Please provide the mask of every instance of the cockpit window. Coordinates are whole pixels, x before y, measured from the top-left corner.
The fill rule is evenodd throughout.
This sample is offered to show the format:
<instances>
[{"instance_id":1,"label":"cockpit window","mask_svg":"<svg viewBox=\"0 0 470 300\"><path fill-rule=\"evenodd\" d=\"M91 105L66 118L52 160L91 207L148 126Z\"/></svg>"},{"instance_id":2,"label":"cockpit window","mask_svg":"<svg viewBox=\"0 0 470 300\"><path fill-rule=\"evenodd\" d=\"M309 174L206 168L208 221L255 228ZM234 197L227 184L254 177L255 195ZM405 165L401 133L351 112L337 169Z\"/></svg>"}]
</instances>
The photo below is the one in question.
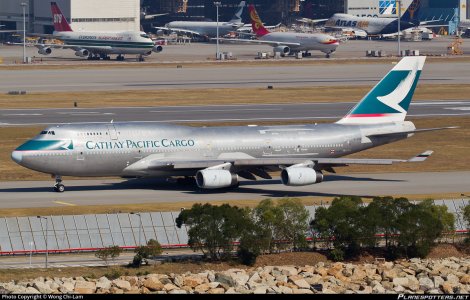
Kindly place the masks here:
<instances>
[{"instance_id":1,"label":"cockpit window","mask_svg":"<svg viewBox=\"0 0 470 300\"><path fill-rule=\"evenodd\" d=\"M146 38L151 38L146 34L140 34L141 37Z\"/></svg>"}]
</instances>

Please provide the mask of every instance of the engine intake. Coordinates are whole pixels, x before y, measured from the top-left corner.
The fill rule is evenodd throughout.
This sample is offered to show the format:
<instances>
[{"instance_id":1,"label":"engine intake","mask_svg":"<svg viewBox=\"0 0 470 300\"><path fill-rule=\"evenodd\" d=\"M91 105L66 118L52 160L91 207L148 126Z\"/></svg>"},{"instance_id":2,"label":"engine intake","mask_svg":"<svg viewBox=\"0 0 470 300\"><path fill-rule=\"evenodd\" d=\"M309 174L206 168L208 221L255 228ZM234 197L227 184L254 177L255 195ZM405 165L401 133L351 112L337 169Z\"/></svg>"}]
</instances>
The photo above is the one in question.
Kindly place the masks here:
<instances>
[{"instance_id":1,"label":"engine intake","mask_svg":"<svg viewBox=\"0 0 470 300\"><path fill-rule=\"evenodd\" d=\"M205 169L197 172L196 177L196 183L199 188L210 189L215 189L228 187L238 185L238 175L226 170L215 170Z\"/></svg>"},{"instance_id":2,"label":"engine intake","mask_svg":"<svg viewBox=\"0 0 470 300\"><path fill-rule=\"evenodd\" d=\"M48 47L44 47L46 48L40 48L38 51L39 54L44 55L50 55L52 53L52 49Z\"/></svg>"},{"instance_id":3,"label":"engine intake","mask_svg":"<svg viewBox=\"0 0 470 300\"><path fill-rule=\"evenodd\" d=\"M323 174L314 170L315 169L304 167L293 167L284 169L281 173L281 180L284 185L289 186L302 186L314 184L319 183L323 181Z\"/></svg>"},{"instance_id":4,"label":"engine intake","mask_svg":"<svg viewBox=\"0 0 470 300\"><path fill-rule=\"evenodd\" d=\"M276 46L278 47L274 47L273 51L274 53L279 52L282 54L280 55L288 55L290 52L290 48L287 46Z\"/></svg>"},{"instance_id":5,"label":"engine intake","mask_svg":"<svg viewBox=\"0 0 470 300\"><path fill-rule=\"evenodd\" d=\"M154 52L158 53L163 51L163 47L160 45L155 45L152 50Z\"/></svg>"},{"instance_id":6,"label":"engine intake","mask_svg":"<svg viewBox=\"0 0 470 300\"><path fill-rule=\"evenodd\" d=\"M75 52L75 54L76 56L81 57L88 57L90 53L89 52L89 51L85 49L82 49Z\"/></svg>"}]
</instances>

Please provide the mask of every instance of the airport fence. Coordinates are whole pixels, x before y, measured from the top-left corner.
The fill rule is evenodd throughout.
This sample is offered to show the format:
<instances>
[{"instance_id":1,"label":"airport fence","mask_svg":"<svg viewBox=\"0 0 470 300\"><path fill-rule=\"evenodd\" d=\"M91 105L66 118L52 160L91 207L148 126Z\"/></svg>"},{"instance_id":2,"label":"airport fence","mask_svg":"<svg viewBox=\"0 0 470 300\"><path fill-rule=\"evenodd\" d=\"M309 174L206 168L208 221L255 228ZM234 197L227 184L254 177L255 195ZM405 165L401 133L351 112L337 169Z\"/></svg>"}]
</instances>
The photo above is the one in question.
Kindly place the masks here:
<instances>
[{"instance_id":1,"label":"airport fence","mask_svg":"<svg viewBox=\"0 0 470 300\"><path fill-rule=\"evenodd\" d=\"M174 222L180 212L145 212L137 213L102 214L32 217L16 217L0 218L0 255L8 255L38 253L58 253L96 251L103 248L116 245L126 250L132 250L152 239L156 239L164 249L179 248L189 248L188 241L187 227L178 228ZM470 201L465 199L434 200L436 205L445 205L455 216L455 227L456 231L444 236L446 242L453 242L456 235L460 235L467 232L467 227L463 219L462 210ZM328 207L328 205L320 205L318 206L306 206L310 215L310 219L314 219L316 209L321 206Z\"/></svg>"}]
</instances>

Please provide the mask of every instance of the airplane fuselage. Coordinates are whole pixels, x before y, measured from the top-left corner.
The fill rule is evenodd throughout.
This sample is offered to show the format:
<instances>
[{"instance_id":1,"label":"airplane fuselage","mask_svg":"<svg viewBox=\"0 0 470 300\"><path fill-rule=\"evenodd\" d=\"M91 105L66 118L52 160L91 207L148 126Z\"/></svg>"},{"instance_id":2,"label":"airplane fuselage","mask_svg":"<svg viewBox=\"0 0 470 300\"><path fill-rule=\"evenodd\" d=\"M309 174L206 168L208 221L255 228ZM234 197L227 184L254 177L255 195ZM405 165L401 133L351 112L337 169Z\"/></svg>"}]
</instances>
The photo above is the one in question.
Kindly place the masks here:
<instances>
[{"instance_id":1,"label":"airplane fuselage","mask_svg":"<svg viewBox=\"0 0 470 300\"><path fill-rule=\"evenodd\" d=\"M219 31L219 36L223 36L235 31L244 24L235 24L227 22L219 22L218 27L217 22L193 21L174 21L167 24L166 27L170 29L180 29L195 32L202 36L211 37L217 37L217 27Z\"/></svg>"},{"instance_id":2,"label":"airplane fuselage","mask_svg":"<svg viewBox=\"0 0 470 300\"><path fill-rule=\"evenodd\" d=\"M329 35L323 34L294 33L286 32L272 32L259 38L261 40L271 41L275 41L282 45L282 43L298 43L301 45L297 46L289 45L289 48L293 51L304 51L317 50L321 51L325 53L331 53L335 51L339 44L338 40Z\"/></svg>"},{"instance_id":3,"label":"airplane fuselage","mask_svg":"<svg viewBox=\"0 0 470 300\"><path fill-rule=\"evenodd\" d=\"M90 52L94 52L110 54L125 54L150 55L155 45L153 41L143 32L85 32L65 31L63 32L54 32L53 36L58 39L62 40L67 45L77 45L83 47L82 49L88 49ZM78 46L76 50L81 49ZM96 47L95 51L92 49Z\"/></svg>"},{"instance_id":4,"label":"airplane fuselage","mask_svg":"<svg viewBox=\"0 0 470 300\"><path fill-rule=\"evenodd\" d=\"M376 35L398 33L398 19L394 18L360 17L355 16L347 14L335 14L327 21L325 26L331 28L350 28L357 29L365 31L368 35ZM403 20L400 23L400 30L405 30L413 27L417 25Z\"/></svg>"},{"instance_id":5,"label":"airplane fuselage","mask_svg":"<svg viewBox=\"0 0 470 300\"><path fill-rule=\"evenodd\" d=\"M163 177L170 176L194 176L198 169L176 170L159 168L152 171L152 168L134 168L133 164L145 163L144 158L148 157L149 161L190 159L194 160L223 159L275 158L303 158L307 159L340 157L401 139L407 138L409 134L396 135L385 138L366 138L367 134L404 131L416 128L410 121L385 125L356 125L326 124L283 126L208 127L201 128L172 125L154 125L146 123L122 123L71 125L61 125L49 127L33 139L26 142L13 152L12 159L23 166L37 171L54 175L75 176Z\"/></svg>"}]
</instances>

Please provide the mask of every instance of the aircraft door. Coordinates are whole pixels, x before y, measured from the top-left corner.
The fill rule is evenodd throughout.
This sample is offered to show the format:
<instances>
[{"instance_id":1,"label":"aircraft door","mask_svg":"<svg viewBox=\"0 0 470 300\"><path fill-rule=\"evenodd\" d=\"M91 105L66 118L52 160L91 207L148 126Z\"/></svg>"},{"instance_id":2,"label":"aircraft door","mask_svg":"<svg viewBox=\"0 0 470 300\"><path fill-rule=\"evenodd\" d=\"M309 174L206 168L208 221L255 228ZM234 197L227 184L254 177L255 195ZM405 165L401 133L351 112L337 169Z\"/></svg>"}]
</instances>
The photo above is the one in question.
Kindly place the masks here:
<instances>
[{"instance_id":1,"label":"aircraft door","mask_svg":"<svg viewBox=\"0 0 470 300\"><path fill-rule=\"evenodd\" d=\"M263 149L263 156L267 156L272 155L273 151L273 147L271 143L271 140L265 140L264 146Z\"/></svg>"},{"instance_id":2,"label":"aircraft door","mask_svg":"<svg viewBox=\"0 0 470 300\"><path fill-rule=\"evenodd\" d=\"M117 132L115 126L111 124L112 125L107 125L108 131L109 136L111 140L117 140L118 138Z\"/></svg>"},{"instance_id":3,"label":"aircraft door","mask_svg":"<svg viewBox=\"0 0 470 300\"><path fill-rule=\"evenodd\" d=\"M79 161L83 161L85 160L84 149L83 145L81 144L77 144L75 148L76 152L76 160Z\"/></svg>"}]
</instances>

